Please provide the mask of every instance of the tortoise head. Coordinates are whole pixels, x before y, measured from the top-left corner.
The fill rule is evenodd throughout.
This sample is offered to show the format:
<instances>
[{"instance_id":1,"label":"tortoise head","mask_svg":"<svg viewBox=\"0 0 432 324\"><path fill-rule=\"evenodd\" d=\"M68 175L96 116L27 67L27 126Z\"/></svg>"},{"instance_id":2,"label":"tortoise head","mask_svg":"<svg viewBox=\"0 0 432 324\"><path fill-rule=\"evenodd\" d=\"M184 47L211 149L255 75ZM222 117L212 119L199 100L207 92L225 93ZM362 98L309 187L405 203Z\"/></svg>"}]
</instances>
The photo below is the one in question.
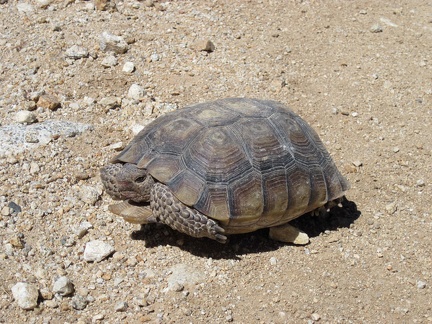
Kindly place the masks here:
<instances>
[{"instance_id":1,"label":"tortoise head","mask_svg":"<svg viewBox=\"0 0 432 324\"><path fill-rule=\"evenodd\" d=\"M154 180L147 170L138 168L135 164L127 163L112 163L101 169L101 179L107 193L115 200L131 200L134 202L148 202L150 199L150 192L151 188L154 183Z\"/></svg>"}]
</instances>

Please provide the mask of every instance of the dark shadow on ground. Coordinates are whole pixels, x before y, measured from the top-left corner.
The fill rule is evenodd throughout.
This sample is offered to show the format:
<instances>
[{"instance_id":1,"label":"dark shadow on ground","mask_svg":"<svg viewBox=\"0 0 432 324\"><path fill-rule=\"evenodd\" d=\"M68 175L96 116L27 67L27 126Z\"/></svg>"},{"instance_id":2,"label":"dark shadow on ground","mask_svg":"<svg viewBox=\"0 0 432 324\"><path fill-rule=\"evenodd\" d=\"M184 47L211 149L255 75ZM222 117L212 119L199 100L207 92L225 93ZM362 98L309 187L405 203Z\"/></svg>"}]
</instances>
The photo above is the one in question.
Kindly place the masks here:
<instances>
[{"instance_id":1,"label":"dark shadow on ground","mask_svg":"<svg viewBox=\"0 0 432 324\"><path fill-rule=\"evenodd\" d=\"M140 230L132 233L132 239L144 241L146 248L151 248L166 245L176 246L188 252L200 257L210 257L214 259L241 259L241 255L271 251L275 250L287 244L268 239L268 229L263 229L251 233L229 236L227 244L222 244L207 238L198 239L173 230L167 226L160 224L148 224L143 226ZM290 222L293 225L304 231L311 237L316 237L328 230L333 231L339 228L348 228L361 214L355 203L344 199L340 206L333 207L329 213L325 213L318 216L313 216L309 214L304 215Z\"/></svg>"},{"instance_id":2,"label":"dark shadow on ground","mask_svg":"<svg viewBox=\"0 0 432 324\"><path fill-rule=\"evenodd\" d=\"M304 215L290 222L294 226L301 229L309 235L309 237L316 237L328 230L333 232L339 228L349 228L354 221L360 217L361 213L354 202L348 200L344 197L342 203L338 206L333 207L330 211L318 216L313 216L309 214Z\"/></svg>"}]
</instances>

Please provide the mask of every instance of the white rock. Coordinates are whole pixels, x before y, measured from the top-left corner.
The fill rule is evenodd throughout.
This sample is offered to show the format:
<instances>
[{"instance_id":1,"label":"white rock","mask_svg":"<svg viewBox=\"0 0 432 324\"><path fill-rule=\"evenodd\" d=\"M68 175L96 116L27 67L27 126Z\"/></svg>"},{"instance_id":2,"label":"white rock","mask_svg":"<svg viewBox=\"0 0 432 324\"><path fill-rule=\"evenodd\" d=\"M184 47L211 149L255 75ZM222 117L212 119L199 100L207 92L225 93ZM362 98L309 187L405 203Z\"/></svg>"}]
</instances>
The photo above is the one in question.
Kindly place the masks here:
<instances>
[{"instance_id":1,"label":"white rock","mask_svg":"<svg viewBox=\"0 0 432 324\"><path fill-rule=\"evenodd\" d=\"M73 46L67 49L65 53L68 58L77 59L75 60L79 59L84 58L89 56L89 53L87 49L81 46L75 45L73 45Z\"/></svg>"},{"instance_id":2,"label":"white rock","mask_svg":"<svg viewBox=\"0 0 432 324\"><path fill-rule=\"evenodd\" d=\"M49 6L53 1L54 0L36 0L36 2L37 6L41 8L45 8Z\"/></svg>"},{"instance_id":3,"label":"white rock","mask_svg":"<svg viewBox=\"0 0 432 324\"><path fill-rule=\"evenodd\" d=\"M94 240L87 243L84 252L84 260L90 262L99 262L104 259L110 255L115 251L114 247L107 243L99 240Z\"/></svg>"},{"instance_id":4,"label":"white rock","mask_svg":"<svg viewBox=\"0 0 432 324\"><path fill-rule=\"evenodd\" d=\"M16 123L17 122L23 124L31 124L37 121L36 115L30 111L24 110L20 111L18 111L15 116Z\"/></svg>"},{"instance_id":5,"label":"white rock","mask_svg":"<svg viewBox=\"0 0 432 324\"><path fill-rule=\"evenodd\" d=\"M91 129L93 129L93 126L85 124L74 123L66 121L56 120L48 120L43 122L30 125L16 125L14 124L0 127L0 157L1 157L13 154L17 154L34 147L47 144L52 141L54 135L59 135L63 137L72 137Z\"/></svg>"},{"instance_id":6,"label":"white rock","mask_svg":"<svg viewBox=\"0 0 432 324\"><path fill-rule=\"evenodd\" d=\"M76 233L79 239L80 238L84 237L87 233L90 228L93 228L93 226L90 222L84 221L80 224L80 225L76 232Z\"/></svg>"},{"instance_id":7,"label":"white rock","mask_svg":"<svg viewBox=\"0 0 432 324\"><path fill-rule=\"evenodd\" d=\"M202 271L186 264L177 264L170 268L172 274L167 278L168 284L167 291L175 291L179 286L192 285L199 283L205 280L205 277Z\"/></svg>"},{"instance_id":8,"label":"white rock","mask_svg":"<svg viewBox=\"0 0 432 324\"><path fill-rule=\"evenodd\" d=\"M420 280L418 281L417 282L417 288L420 289L424 289L426 286L426 282Z\"/></svg>"},{"instance_id":9,"label":"white rock","mask_svg":"<svg viewBox=\"0 0 432 324\"><path fill-rule=\"evenodd\" d=\"M97 101L94 98L86 96L85 95L82 101L85 105L90 106L91 106Z\"/></svg>"},{"instance_id":10,"label":"white rock","mask_svg":"<svg viewBox=\"0 0 432 324\"><path fill-rule=\"evenodd\" d=\"M379 24L374 24L370 29L371 32L374 33L379 33L383 31L382 25L381 27Z\"/></svg>"},{"instance_id":11,"label":"white rock","mask_svg":"<svg viewBox=\"0 0 432 324\"><path fill-rule=\"evenodd\" d=\"M18 12L26 14L29 14L34 12L34 8L31 4L23 2L19 2L16 7L17 7Z\"/></svg>"},{"instance_id":12,"label":"white rock","mask_svg":"<svg viewBox=\"0 0 432 324\"><path fill-rule=\"evenodd\" d=\"M123 66L122 71L126 73L132 73L135 69L134 63L132 62L125 62Z\"/></svg>"},{"instance_id":13,"label":"white rock","mask_svg":"<svg viewBox=\"0 0 432 324\"><path fill-rule=\"evenodd\" d=\"M107 109L113 109L121 106L121 99L113 96L109 96L111 97L105 97L100 100L99 103L101 105Z\"/></svg>"},{"instance_id":14,"label":"white rock","mask_svg":"<svg viewBox=\"0 0 432 324\"><path fill-rule=\"evenodd\" d=\"M80 295L75 295L77 296L73 296L72 299L71 304L73 308L77 310L81 310L85 309L88 304L88 302L85 297Z\"/></svg>"},{"instance_id":15,"label":"white rock","mask_svg":"<svg viewBox=\"0 0 432 324\"><path fill-rule=\"evenodd\" d=\"M104 315L102 314L96 314L96 315L92 317L92 323L94 323L100 321L104 319Z\"/></svg>"},{"instance_id":16,"label":"white rock","mask_svg":"<svg viewBox=\"0 0 432 324\"><path fill-rule=\"evenodd\" d=\"M118 63L118 62L117 58L113 55L108 55L101 61L102 66L107 67L112 67L117 65Z\"/></svg>"},{"instance_id":17,"label":"white rock","mask_svg":"<svg viewBox=\"0 0 432 324\"><path fill-rule=\"evenodd\" d=\"M23 309L28 310L34 309L37 305L37 301L38 299L39 293L38 289L34 286L30 284L22 282L19 282L13 286L11 290L14 298L17 302L19 307Z\"/></svg>"},{"instance_id":18,"label":"white rock","mask_svg":"<svg viewBox=\"0 0 432 324\"><path fill-rule=\"evenodd\" d=\"M397 202L394 202L387 204L385 207L386 212L390 215L394 214L397 211L398 207L396 203Z\"/></svg>"},{"instance_id":19,"label":"white rock","mask_svg":"<svg viewBox=\"0 0 432 324\"><path fill-rule=\"evenodd\" d=\"M146 94L146 92L144 89L144 88L137 84L132 84L128 91L128 97L135 100L139 100L143 98Z\"/></svg>"},{"instance_id":20,"label":"white rock","mask_svg":"<svg viewBox=\"0 0 432 324\"><path fill-rule=\"evenodd\" d=\"M128 306L127 302L118 302L115 306L115 311L118 312L122 312L127 310Z\"/></svg>"},{"instance_id":21,"label":"white rock","mask_svg":"<svg viewBox=\"0 0 432 324\"><path fill-rule=\"evenodd\" d=\"M35 162L31 162L30 165L30 174L35 174L40 172L40 168L38 164Z\"/></svg>"},{"instance_id":22,"label":"white rock","mask_svg":"<svg viewBox=\"0 0 432 324\"><path fill-rule=\"evenodd\" d=\"M416 186L420 187L424 187L425 185L425 183L423 179L420 179L416 181Z\"/></svg>"},{"instance_id":23,"label":"white rock","mask_svg":"<svg viewBox=\"0 0 432 324\"><path fill-rule=\"evenodd\" d=\"M321 317L320 315L316 313L312 313L311 315L311 319L314 321L319 321Z\"/></svg>"},{"instance_id":24,"label":"white rock","mask_svg":"<svg viewBox=\"0 0 432 324\"><path fill-rule=\"evenodd\" d=\"M55 281L53 287L53 292L62 296L66 296L71 295L74 291L74 286L70 279L65 276L62 276Z\"/></svg>"},{"instance_id":25,"label":"white rock","mask_svg":"<svg viewBox=\"0 0 432 324\"><path fill-rule=\"evenodd\" d=\"M104 32L101 34L100 43L100 47L102 51L109 52L111 51L117 53L117 54L121 54L125 53L128 49L128 45L124 39L120 36L117 36L112 34L108 32Z\"/></svg>"},{"instance_id":26,"label":"white rock","mask_svg":"<svg viewBox=\"0 0 432 324\"><path fill-rule=\"evenodd\" d=\"M144 129L145 126L140 124L135 124L133 125L132 125L131 129L133 134L136 135L143 129Z\"/></svg>"},{"instance_id":27,"label":"white rock","mask_svg":"<svg viewBox=\"0 0 432 324\"><path fill-rule=\"evenodd\" d=\"M77 110L81 109L81 107L79 103L77 102L72 102L69 104L69 108L74 109L72 110Z\"/></svg>"},{"instance_id":28,"label":"white rock","mask_svg":"<svg viewBox=\"0 0 432 324\"><path fill-rule=\"evenodd\" d=\"M363 165L363 163L361 162L362 161L356 160L352 162L354 166L359 167Z\"/></svg>"},{"instance_id":29,"label":"white rock","mask_svg":"<svg viewBox=\"0 0 432 324\"><path fill-rule=\"evenodd\" d=\"M1 209L0 214L3 216L10 216L12 214L13 210L13 209L8 206L5 206Z\"/></svg>"},{"instance_id":30,"label":"white rock","mask_svg":"<svg viewBox=\"0 0 432 324\"><path fill-rule=\"evenodd\" d=\"M160 103L156 105L156 108L160 115L161 114L165 114L174 111L178 109L178 105L175 103Z\"/></svg>"},{"instance_id":31,"label":"white rock","mask_svg":"<svg viewBox=\"0 0 432 324\"><path fill-rule=\"evenodd\" d=\"M150 58L151 62L155 62L160 60L160 56L156 53L152 54Z\"/></svg>"},{"instance_id":32,"label":"white rock","mask_svg":"<svg viewBox=\"0 0 432 324\"><path fill-rule=\"evenodd\" d=\"M115 143L114 143L106 147L107 150L109 150L122 151L125 146L126 145L122 142L117 142Z\"/></svg>"},{"instance_id":33,"label":"white rock","mask_svg":"<svg viewBox=\"0 0 432 324\"><path fill-rule=\"evenodd\" d=\"M82 186L79 192L79 196L81 200L90 205L94 205L99 199L102 192L97 188L91 186L87 186L86 185Z\"/></svg>"}]
</instances>

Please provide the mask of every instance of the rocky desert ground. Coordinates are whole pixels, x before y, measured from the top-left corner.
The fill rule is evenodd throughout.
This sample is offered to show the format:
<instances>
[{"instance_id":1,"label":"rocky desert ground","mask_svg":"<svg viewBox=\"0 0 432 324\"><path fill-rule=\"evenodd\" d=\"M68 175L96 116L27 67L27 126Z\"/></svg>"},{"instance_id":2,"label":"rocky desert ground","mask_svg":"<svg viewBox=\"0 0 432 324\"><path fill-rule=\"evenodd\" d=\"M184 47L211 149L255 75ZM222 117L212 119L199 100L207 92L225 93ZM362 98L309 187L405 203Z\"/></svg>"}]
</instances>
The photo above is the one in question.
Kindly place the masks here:
<instances>
[{"instance_id":1,"label":"rocky desert ground","mask_svg":"<svg viewBox=\"0 0 432 324\"><path fill-rule=\"evenodd\" d=\"M432 323L432 158L432 2L423 0L401 1L207 1L158 1L0 0L0 323L341 323ZM188 237L163 226L144 226L129 224L107 211L111 200L101 185L99 169L124 147L143 126L164 113L192 104L225 97L249 97L277 100L291 107L316 129L343 174L351 181L347 205L319 218L304 216L295 223L310 235L310 243L304 247L270 241L267 230L231 237L227 244Z\"/></svg>"}]
</instances>

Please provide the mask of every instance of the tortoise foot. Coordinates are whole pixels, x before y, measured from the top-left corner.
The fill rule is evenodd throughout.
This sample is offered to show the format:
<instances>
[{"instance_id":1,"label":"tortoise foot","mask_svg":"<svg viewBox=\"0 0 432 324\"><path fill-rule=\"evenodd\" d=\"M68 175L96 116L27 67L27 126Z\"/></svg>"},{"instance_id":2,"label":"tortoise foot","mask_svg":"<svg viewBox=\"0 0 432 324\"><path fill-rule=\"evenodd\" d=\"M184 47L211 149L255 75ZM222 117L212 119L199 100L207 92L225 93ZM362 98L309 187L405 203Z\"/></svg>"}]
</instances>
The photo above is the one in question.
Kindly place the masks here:
<instances>
[{"instance_id":1,"label":"tortoise foot","mask_svg":"<svg viewBox=\"0 0 432 324\"><path fill-rule=\"evenodd\" d=\"M309 238L307 234L293 226L288 223L281 225L270 228L269 236L272 239L283 242L296 244L297 245L305 245L309 243Z\"/></svg>"}]
</instances>

